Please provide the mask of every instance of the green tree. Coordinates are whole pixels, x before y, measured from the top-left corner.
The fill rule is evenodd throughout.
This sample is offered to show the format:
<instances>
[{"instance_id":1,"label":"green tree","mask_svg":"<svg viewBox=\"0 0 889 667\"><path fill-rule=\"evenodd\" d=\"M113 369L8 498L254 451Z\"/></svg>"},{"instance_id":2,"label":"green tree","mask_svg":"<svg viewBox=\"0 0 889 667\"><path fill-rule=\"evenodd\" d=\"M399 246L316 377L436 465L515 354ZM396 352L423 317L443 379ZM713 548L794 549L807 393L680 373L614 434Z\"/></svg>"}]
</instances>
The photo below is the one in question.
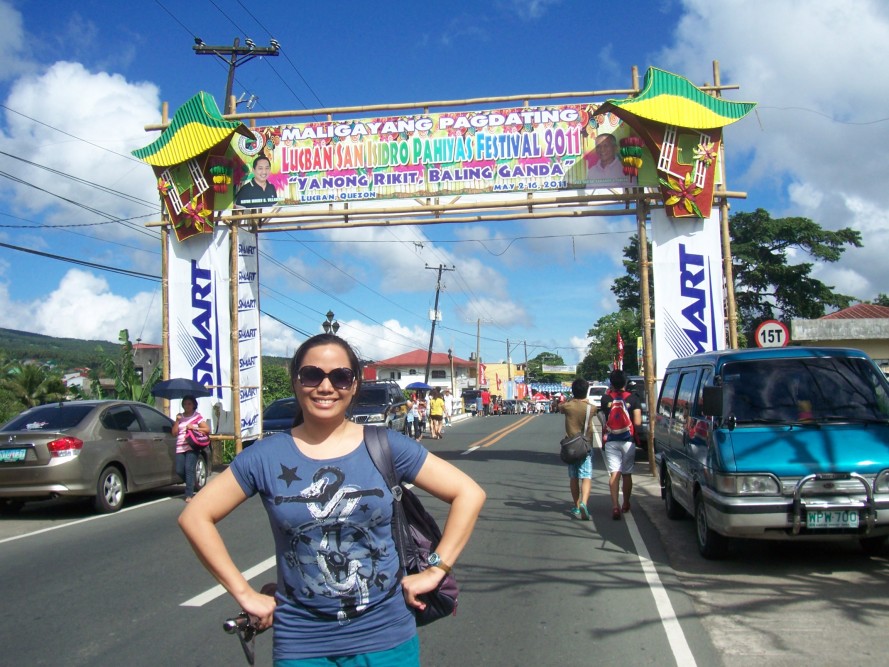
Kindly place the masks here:
<instances>
[{"instance_id":1,"label":"green tree","mask_svg":"<svg viewBox=\"0 0 889 667\"><path fill-rule=\"evenodd\" d=\"M873 301L874 305L884 306L885 307L889 307L889 295L883 293L879 293L876 299Z\"/></svg>"},{"instance_id":2,"label":"green tree","mask_svg":"<svg viewBox=\"0 0 889 667\"><path fill-rule=\"evenodd\" d=\"M133 346L129 339L128 329L120 330L119 339L121 346L117 358L103 356L100 366L106 377L114 380L114 395L110 398L138 401L154 405L154 398L150 392L151 387L158 381L162 372L160 365L156 366L148 378L141 378L136 370L133 352ZM94 371L91 375L93 393L100 398L104 398L103 392L99 382L98 373Z\"/></svg>"},{"instance_id":3,"label":"green tree","mask_svg":"<svg viewBox=\"0 0 889 667\"><path fill-rule=\"evenodd\" d=\"M564 361L562 357L557 354L550 352L542 352L532 359L528 359L527 370L527 374L533 382L559 382L565 374L544 373L542 369L542 365L564 365Z\"/></svg>"},{"instance_id":4,"label":"green tree","mask_svg":"<svg viewBox=\"0 0 889 667\"><path fill-rule=\"evenodd\" d=\"M736 300L739 319L739 329L752 340L755 327L765 319L778 319L788 322L794 318L814 319L823 316L828 310L848 307L855 299L832 291L833 287L811 277L812 263L805 262L788 264L788 255L793 252L801 252L821 262L832 263L839 260L847 246L862 247L861 233L848 227L834 231L825 230L809 218L793 217L774 219L762 208L751 213L741 212L730 216L730 227Z\"/></svg>"},{"instance_id":5,"label":"green tree","mask_svg":"<svg viewBox=\"0 0 889 667\"><path fill-rule=\"evenodd\" d=\"M293 390L289 375L287 368L279 365L264 363L262 369L263 391L263 402L265 407L277 399L289 397L293 395Z\"/></svg>"},{"instance_id":6,"label":"green tree","mask_svg":"<svg viewBox=\"0 0 889 667\"><path fill-rule=\"evenodd\" d=\"M578 374L589 380L605 380L618 355L617 336L619 331L624 343L623 369L630 375L638 374L637 351L637 340L641 333L638 314L632 309L623 309L618 312L606 315L599 319L587 335L592 339L586 356L578 368Z\"/></svg>"},{"instance_id":7,"label":"green tree","mask_svg":"<svg viewBox=\"0 0 889 667\"><path fill-rule=\"evenodd\" d=\"M7 367L0 384L19 405L19 410L32 407L46 403L64 399L66 392L64 384L60 376L49 371L45 367L31 363L14 362Z\"/></svg>"},{"instance_id":8,"label":"green tree","mask_svg":"<svg viewBox=\"0 0 889 667\"><path fill-rule=\"evenodd\" d=\"M626 274L615 279L611 289L617 298L618 307L622 310L631 310L641 313L641 298L639 274L639 236L634 234L629 240L629 244L623 248L624 259L622 263L626 270ZM653 301L654 295L653 272L649 270L649 295ZM648 256L650 261L652 255L652 249L649 241L648 246Z\"/></svg>"}]
</instances>

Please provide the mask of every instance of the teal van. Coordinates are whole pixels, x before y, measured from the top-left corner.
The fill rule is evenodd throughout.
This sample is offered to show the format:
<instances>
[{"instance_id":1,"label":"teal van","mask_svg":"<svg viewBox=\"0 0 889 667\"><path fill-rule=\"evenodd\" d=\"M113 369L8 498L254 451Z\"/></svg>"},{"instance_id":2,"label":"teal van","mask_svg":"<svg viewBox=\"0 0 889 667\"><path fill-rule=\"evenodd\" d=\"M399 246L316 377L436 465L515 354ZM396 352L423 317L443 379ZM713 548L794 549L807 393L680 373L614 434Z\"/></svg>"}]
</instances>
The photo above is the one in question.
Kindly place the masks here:
<instances>
[{"instance_id":1,"label":"teal van","mask_svg":"<svg viewBox=\"0 0 889 667\"><path fill-rule=\"evenodd\" d=\"M868 554L881 551L889 535L889 384L882 372L864 352L850 349L789 347L710 352L671 361L663 378L653 422L655 453L666 512L672 520L690 514L695 518L698 549L706 559L725 556L732 538L792 540L858 540Z\"/></svg>"}]
</instances>

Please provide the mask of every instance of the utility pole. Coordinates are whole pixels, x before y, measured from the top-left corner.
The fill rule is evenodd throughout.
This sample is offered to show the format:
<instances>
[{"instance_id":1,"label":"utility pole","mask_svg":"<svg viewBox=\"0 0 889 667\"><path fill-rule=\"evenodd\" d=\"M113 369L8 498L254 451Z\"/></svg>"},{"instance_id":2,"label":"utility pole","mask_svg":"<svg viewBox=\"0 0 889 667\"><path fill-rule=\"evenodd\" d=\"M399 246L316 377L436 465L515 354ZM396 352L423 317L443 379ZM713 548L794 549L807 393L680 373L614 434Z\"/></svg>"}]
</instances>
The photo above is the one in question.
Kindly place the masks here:
<instances>
[{"instance_id":1,"label":"utility pole","mask_svg":"<svg viewBox=\"0 0 889 667\"><path fill-rule=\"evenodd\" d=\"M426 264L425 269L438 270L438 274L434 307L431 317L432 321L431 331L427 359L424 382L428 384L430 376L431 361L435 327L437 319L439 319L438 306L441 287L441 277L443 271L454 271L456 267L446 268L443 264L438 267L431 267Z\"/></svg>"},{"instance_id":2,"label":"utility pole","mask_svg":"<svg viewBox=\"0 0 889 667\"><path fill-rule=\"evenodd\" d=\"M270 39L270 47L256 47L254 42L249 37L245 41L245 46L241 47L239 38L234 38L233 46L209 46L204 44L200 37L196 37L193 49L197 55L214 55L227 62L229 67L224 102L224 114L233 114L236 110L236 104L233 100L233 92L234 76L236 67L258 56L279 56L280 44L274 39Z\"/></svg>"}]
</instances>

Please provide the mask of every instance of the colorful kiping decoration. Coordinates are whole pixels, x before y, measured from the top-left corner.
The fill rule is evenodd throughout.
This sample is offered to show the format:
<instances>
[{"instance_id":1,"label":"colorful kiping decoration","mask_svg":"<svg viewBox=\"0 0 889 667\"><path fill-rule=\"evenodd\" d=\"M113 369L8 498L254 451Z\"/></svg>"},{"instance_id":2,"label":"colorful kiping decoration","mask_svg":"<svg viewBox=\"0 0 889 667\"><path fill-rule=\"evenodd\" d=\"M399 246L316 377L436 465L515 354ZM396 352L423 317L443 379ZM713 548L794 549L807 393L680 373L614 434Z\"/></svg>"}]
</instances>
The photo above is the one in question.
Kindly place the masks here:
<instances>
[{"instance_id":1,"label":"colorful kiping decoration","mask_svg":"<svg viewBox=\"0 0 889 667\"><path fill-rule=\"evenodd\" d=\"M202 198L199 196L190 200L183 208L184 222L189 222L198 232L209 231L213 229L212 215L212 211L206 207Z\"/></svg>"},{"instance_id":2,"label":"colorful kiping decoration","mask_svg":"<svg viewBox=\"0 0 889 667\"><path fill-rule=\"evenodd\" d=\"M644 143L641 138L634 136L628 136L620 140L620 146L619 153L623 167L623 173L629 176L638 177L639 169L643 166Z\"/></svg>"}]
</instances>

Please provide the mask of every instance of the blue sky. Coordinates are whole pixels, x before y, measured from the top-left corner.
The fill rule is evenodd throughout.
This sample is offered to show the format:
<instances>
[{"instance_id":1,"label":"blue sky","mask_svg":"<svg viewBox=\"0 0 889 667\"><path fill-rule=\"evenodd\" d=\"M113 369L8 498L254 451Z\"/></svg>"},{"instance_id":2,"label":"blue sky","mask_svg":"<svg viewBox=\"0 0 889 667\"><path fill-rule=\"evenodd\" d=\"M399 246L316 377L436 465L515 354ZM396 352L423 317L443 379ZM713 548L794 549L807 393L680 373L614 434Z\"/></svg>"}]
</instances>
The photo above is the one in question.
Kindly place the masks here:
<instances>
[{"instance_id":1,"label":"blue sky","mask_svg":"<svg viewBox=\"0 0 889 667\"><path fill-rule=\"evenodd\" d=\"M195 36L208 44L230 45L235 37L265 46L273 36L282 46L282 56L248 62L237 69L234 92L258 96L257 110L266 111L630 88L631 67L661 67L701 84L713 81L713 61L718 59L722 81L741 86L726 98L759 102L756 112L726 130L728 188L748 195L732 202L732 212L766 208L774 216L805 216L830 229L851 226L861 230L866 247L847 252L839 264L815 267L815 275L840 291L866 301L889 289L887 186L889 9L883 2L647 0L609 5L569 0L486 0L438 2L246 2L242 0L33 2L0 0L0 244L0 326L59 336L114 340L122 327L145 342L160 342L160 282L112 270L158 276L161 270L158 231L143 225L159 217L152 170L128 155L154 138L143 126L159 122L163 101L173 111L200 90L208 91L221 106L228 68L220 59L192 52ZM385 358L428 345L436 273L424 266L453 265L457 270L445 274L435 348L466 358L475 350L478 320L482 359L503 361L509 339L514 360L551 350L573 364L581 358L589 327L616 307L609 286L622 273L621 250L636 227L631 217L594 218L266 234L261 237L261 299L264 354L288 355L333 310L344 334L368 358ZM65 262L5 246L64 256Z\"/></svg>"}]
</instances>

